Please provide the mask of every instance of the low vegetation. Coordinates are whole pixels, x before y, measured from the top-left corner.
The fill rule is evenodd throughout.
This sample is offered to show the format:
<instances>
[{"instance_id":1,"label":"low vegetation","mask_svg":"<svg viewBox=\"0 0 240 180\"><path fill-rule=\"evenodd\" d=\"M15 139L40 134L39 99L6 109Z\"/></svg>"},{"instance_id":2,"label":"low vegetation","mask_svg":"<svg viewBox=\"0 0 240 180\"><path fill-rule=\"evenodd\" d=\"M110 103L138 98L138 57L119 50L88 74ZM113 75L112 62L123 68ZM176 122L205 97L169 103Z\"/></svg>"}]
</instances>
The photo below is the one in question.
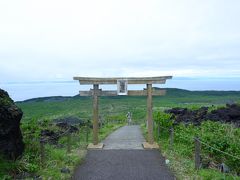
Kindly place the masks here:
<instances>
[{"instance_id":1,"label":"low vegetation","mask_svg":"<svg viewBox=\"0 0 240 180\"><path fill-rule=\"evenodd\" d=\"M155 116L155 138L160 144L162 153L170 160L170 165L175 173L180 179L200 177L206 179L240 179L237 175L240 175L240 160L238 159L240 156L240 129L230 124L224 124L220 122L206 121L202 122L201 125L197 126L190 124L187 125L182 123L174 126L173 125L175 121L171 119L171 115L163 112L157 112ZM194 137L199 137L202 142L201 151L201 158L202 165L200 170L198 171L195 170L194 158ZM170 143L170 133L169 129L173 126L174 127L174 142L172 146ZM219 169L223 162L225 167L227 167L227 173L221 173ZM219 150L225 153L222 153L217 150ZM160 125L160 131L158 126L158 125ZM227 155L230 154L231 156Z\"/></svg>"},{"instance_id":2,"label":"low vegetation","mask_svg":"<svg viewBox=\"0 0 240 180\"><path fill-rule=\"evenodd\" d=\"M47 128L42 125L40 126L31 122L31 125L26 125L22 126L24 134L25 150L23 157L14 161L6 161L1 158L0 169L0 179L7 179L18 178L22 179L27 178L35 178L40 177L44 179L70 179L74 171L75 167L81 163L85 156L87 144L92 141L92 130L84 126L85 127L80 127L78 132L72 133L69 135L67 131L63 131L52 125L48 126ZM42 150L40 145L41 139L39 135L42 129L48 129L48 131L61 132L56 142L48 141L44 142L43 145L44 149ZM102 140L110 133L118 128L124 124L114 124L110 123L105 125L100 129L99 136L100 140Z\"/></svg>"}]
</instances>

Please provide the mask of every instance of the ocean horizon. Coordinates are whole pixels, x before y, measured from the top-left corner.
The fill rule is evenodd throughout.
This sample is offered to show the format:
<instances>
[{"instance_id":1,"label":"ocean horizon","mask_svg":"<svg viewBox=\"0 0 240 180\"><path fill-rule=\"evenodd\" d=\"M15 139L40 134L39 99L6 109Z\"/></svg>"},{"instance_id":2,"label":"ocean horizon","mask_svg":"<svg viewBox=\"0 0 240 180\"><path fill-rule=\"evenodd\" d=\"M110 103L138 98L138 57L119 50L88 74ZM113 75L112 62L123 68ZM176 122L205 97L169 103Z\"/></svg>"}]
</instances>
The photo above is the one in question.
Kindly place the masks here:
<instances>
[{"instance_id":1,"label":"ocean horizon","mask_svg":"<svg viewBox=\"0 0 240 180\"><path fill-rule=\"evenodd\" d=\"M93 87L89 85L80 85L78 81L68 80L64 81L42 81L20 82L0 82L0 88L7 91L12 99L15 101L21 101L29 99L41 97L58 96L74 96L78 94L79 90L88 90ZM240 91L240 78L182 78L178 77L171 80L167 80L166 84L162 85L154 85L154 87L167 88L176 88L189 90L194 91L203 91L207 90L224 91ZM146 87L143 85L129 85L127 89L136 90L140 90ZM105 85L99 87L104 90L114 90L117 88L116 85Z\"/></svg>"}]
</instances>

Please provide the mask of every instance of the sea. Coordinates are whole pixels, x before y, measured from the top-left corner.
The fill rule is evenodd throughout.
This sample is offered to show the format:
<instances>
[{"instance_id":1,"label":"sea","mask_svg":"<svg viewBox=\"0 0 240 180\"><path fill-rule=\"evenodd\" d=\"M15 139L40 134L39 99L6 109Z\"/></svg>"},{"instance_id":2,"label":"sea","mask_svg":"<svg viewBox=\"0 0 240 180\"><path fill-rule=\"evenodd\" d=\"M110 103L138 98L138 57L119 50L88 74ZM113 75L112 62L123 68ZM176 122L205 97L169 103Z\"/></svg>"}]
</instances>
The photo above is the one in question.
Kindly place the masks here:
<instances>
[{"instance_id":1,"label":"sea","mask_svg":"<svg viewBox=\"0 0 240 180\"><path fill-rule=\"evenodd\" d=\"M23 101L29 99L41 97L60 96L74 96L78 94L80 90L88 90L92 88L92 86L86 85L80 85L78 81L68 80L63 81L43 81L21 82L0 82L0 88L6 90L14 101ZM166 84L162 85L154 85L154 87L167 88L176 88L190 90L195 91L214 90L218 91L222 90L227 91L240 91L240 78L183 78L177 77L179 78L174 78L170 80L167 80ZM99 86L102 90L116 90L118 86L110 85ZM135 90L140 90L146 87L143 85L128 85L128 89Z\"/></svg>"}]
</instances>

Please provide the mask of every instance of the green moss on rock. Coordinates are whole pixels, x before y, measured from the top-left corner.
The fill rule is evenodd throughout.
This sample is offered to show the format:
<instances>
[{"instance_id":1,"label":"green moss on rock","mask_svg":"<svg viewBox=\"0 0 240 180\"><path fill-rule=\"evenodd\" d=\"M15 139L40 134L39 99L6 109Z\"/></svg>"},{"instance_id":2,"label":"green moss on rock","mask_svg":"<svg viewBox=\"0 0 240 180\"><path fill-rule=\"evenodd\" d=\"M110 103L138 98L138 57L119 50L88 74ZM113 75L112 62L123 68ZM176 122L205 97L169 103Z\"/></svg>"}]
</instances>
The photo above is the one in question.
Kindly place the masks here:
<instances>
[{"instance_id":1,"label":"green moss on rock","mask_svg":"<svg viewBox=\"0 0 240 180\"><path fill-rule=\"evenodd\" d=\"M12 99L11 100L7 92L1 89L0 90L0 106L8 106L14 103Z\"/></svg>"}]
</instances>

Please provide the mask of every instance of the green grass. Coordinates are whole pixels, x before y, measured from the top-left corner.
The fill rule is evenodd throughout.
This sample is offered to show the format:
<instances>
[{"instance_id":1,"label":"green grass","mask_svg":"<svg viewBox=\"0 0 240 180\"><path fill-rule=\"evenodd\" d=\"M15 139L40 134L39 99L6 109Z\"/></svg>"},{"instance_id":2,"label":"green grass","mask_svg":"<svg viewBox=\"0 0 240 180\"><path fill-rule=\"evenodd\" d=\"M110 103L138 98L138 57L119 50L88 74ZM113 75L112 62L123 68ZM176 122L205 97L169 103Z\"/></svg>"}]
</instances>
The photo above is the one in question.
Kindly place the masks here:
<instances>
[{"instance_id":1,"label":"green grass","mask_svg":"<svg viewBox=\"0 0 240 180\"><path fill-rule=\"evenodd\" d=\"M81 134L75 134L71 139L71 151L69 154L67 151L67 147L62 149L55 148L55 147L50 145L46 146L47 155L48 155L46 162L44 166L38 173L45 179L50 179L48 178L57 179L70 179L77 165L80 165L84 159L86 154L86 147L88 143L86 142L86 138L84 133L79 133ZM109 134L113 131L122 126L122 124L109 124L100 129L99 136L99 140L101 141L102 140ZM71 172L70 174L64 174L60 172L61 168L65 168L63 167L69 168ZM60 141L61 144L66 145L68 140L67 141L67 137L63 137ZM89 138L89 142L93 141L92 140L92 134L90 131Z\"/></svg>"},{"instance_id":2,"label":"green grass","mask_svg":"<svg viewBox=\"0 0 240 180\"><path fill-rule=\"evenodd\" d=\"M36 121L48 119L52 119L60 117L69 116L76 116L83 119L91 119L92 109L92 101L90 97L80 97L76 96L78 97L69 98L62 101L47 101L45 97L45 99L37 99L33 102L20 102L16 104L21 107L24 113L22 123L33 120ZM240 102L240 91L202 91L190 91L175 89L167 89L167 96L153 97L153 106L155 111L162 109L174 107L186 107L197 108L201 106L222 106L229 102ZM115 97L101 97L99 104L99 112L101 117L106 119L110 116L125 116L129 110L133 113L133 120L138 122L146 120L146 97L117 96Z\"/></svg>"},{"instance_id":3,"label":"green grass","mask_svg":"<svg viewBox=\"0 0 240 180\"><path fill-rule=\"evenodd\" d=\"M155 141L159 144L161 153L165 158L169 160L170 163L168 165L178 180L179 179L198 179L202 180L203 179L210 180L214 179L215 180L240 180L239 176L234 175L234 173L221 173L218 169L214 168L208 169L210 168L202 168L199 170L195 170L194 153L194 140L189 137L194 136L194 132L187 127L184 128L185 131L180 133L177 129L173 130L179 134L174 136L174 142L173 149L171 149L169 137L169 133L166 129L161 129L160 137L157 137L157 126L155 126L154 132L155 137ZM147 136L147 130L145 124L141 124L141 128L146 139ZM230 125L226 125L223 124L219 126L227 127ZM204 154L207 152L202 152L201 155L203 158ZM237 137L235 137L239 142L239 136Z\"/></svg>"},{"instance_id":4,"label":"green grass","mask_svg":"<svg viewBox=\"0 0 240 180\"><path fill-rule=\"evenodd\" d=\"M193 178L202 179L240 179L240 177L233 175L240 171L239 166L239 160L230 157L215 151L203 145L202 146L201 155L203 163L207 161L210 162L214 162L215 164L219 164L223 162L229 166L230 166L231 172L230 174L226 174L222 173L215 167L210 168L204 167L197 171L195 170L194 157L194 144L193 137L197 136L201 138L202 141L206 142L212 146L230 154L240 157L240 151L239 149L240 145L240 129L234 128L230 125L226 124L222 124L217 122L204 122L200 127L188 126L181 125L175 126L174 131L174 142L173 149L171 149L169 137L169 132L164 129L161 129L159 139L157 136L157 128L155 128L155 137L156 141L160 144L160 148L162 153L166 158L170 160L170 167L176 176L180 179L195 179ZM144 125L143 127L144 131L146 131Z\"/></svg>"},{"instance_id":5,"label":"green grass","mask_svg":"<svg viewBox=\"0 0 240 180\"><path fill-rule=\"evenodd\" d=\"M77 165L81 164L85 156L88 143L92 141L92 131L89 131L88 138L88 142L86 136L86 128L82 128L78 133L71 134L71 140L68 139L67 135L60 138L58 142L60 146L53 145L47 144L44 145L44 160L42 164L41 162L40 153L41 155L39 140L34 138L31 136L25 136L25 143L26 145L24 154L22 158L14 162L1 159L0 164L0 179L10 179L16 174L24 172L28 172L34 176L39 176L44 179L70 179ZM102 127L99 132L99 140L101 141L108 135L113 131L124 125L121 123L119 124L109 124ZM61 168L66 168L70 169L71 173L69 174L65 174L61 173ZM68 143L70 148L70 152L68 152Z\"/></svg>"}]
</instances>

